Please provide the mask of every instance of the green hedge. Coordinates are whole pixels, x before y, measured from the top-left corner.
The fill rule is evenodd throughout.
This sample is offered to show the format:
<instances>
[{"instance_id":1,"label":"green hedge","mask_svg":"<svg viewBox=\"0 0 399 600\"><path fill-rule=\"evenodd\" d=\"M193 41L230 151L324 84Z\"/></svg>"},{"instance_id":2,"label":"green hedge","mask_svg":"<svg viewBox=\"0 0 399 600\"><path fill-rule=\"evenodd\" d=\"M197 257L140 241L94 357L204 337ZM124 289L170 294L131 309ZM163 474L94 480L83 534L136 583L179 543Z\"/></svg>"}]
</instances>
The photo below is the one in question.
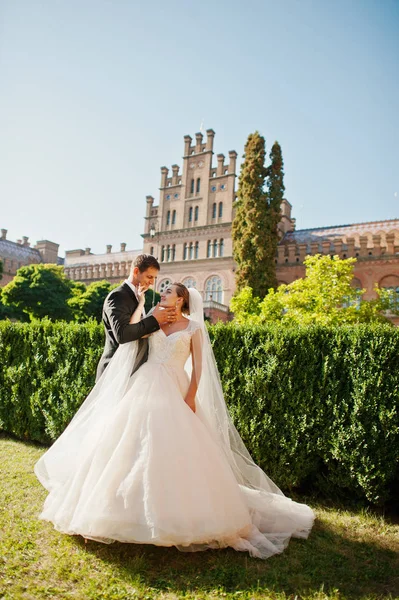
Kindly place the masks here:
<instances>
[{"instance_id":1,"label":"green hedge","mask_svg":"<svg viewBox=\"0 0 399 600\"><path fill-rule=\"evenodd\" d=\"M309 484L325 493L351 495L379 504L392 496L399 479L399 330L385 325L330 328L320 327L296 328L277 326L249 327L230 324L213 326L210 331L226 397L234 420L253 457L284 490ZM21 438L50 443L60 434L94 383L95 370L102 350L103 336L102 327L94 323L80 325L45 322L32 324L13 324L0 321L0 428Z\"/></svg>"},{"instance_id":2,"label":"green hedge","mask_svg":"<svg viewBox=\"0 0 399 600\"><path fill-rule=\"evenodd\" d=\"M0 322L0 428L22 439L28 439L48 443L55 440L59 436L94 384L96 366L101 355L104 337L102 327L93 321L83 324L73 324L44 320L33 324L21 323Z\"/></svg>"}]
</instances>

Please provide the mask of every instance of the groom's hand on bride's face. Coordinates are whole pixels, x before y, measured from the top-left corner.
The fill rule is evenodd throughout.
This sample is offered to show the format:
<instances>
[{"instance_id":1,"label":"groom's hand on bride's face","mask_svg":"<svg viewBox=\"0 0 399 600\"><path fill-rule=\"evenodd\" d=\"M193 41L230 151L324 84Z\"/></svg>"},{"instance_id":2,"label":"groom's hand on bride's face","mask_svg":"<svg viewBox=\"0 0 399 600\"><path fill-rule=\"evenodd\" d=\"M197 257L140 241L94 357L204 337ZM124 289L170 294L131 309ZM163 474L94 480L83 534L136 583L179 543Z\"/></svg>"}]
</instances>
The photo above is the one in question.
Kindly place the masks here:
<instances>
[{"instance_id":1,"label":"groom's hand on bride's face","mask_svg":"<svg viewBox=\"0 0 399 600\"><path fill-rule=\"evenodd\" d=\"M176 321L176 307L169 307L161 308L158 302L152 314L156 319L158 321L159 325L170 324Z\"/></svg>"}]
</instances>

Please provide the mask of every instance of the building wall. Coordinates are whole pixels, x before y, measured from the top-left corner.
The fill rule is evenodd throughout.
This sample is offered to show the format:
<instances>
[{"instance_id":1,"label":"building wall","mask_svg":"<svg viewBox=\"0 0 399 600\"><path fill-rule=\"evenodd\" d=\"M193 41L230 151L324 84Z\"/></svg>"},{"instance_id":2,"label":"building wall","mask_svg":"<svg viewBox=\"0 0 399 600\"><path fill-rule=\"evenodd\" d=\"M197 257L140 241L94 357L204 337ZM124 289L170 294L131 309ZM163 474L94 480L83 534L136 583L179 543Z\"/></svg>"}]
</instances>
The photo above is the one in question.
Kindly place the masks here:
<instances>
[{"instance_id":1,"label":"building wall","mask_svg":"<svg viewBox=\"0 0 399 600\"><path fill-rule=\"evenodd\" d=\"M7 229L1 229L0 244L0 258L3 264L3 274L0 282L0 286L3 287L9 283L15 276L18 269L31 264L50 263L58 264L58 251L59 245L53 242L46 240L39 241L34 248L31 247L28 236L24 236L15 242L7 239Z\"/></svg>"},{"instance_id":2,"label":"building wall","mask_svg":"<svg viewBox=\"0 0 399 600\"><path fill-rule=\"evenodd\" d=\"M112 245L107 245L105 254L92 254L90 248L73 250L67 251L65 259L65 273L68 278L88 284L105 279L113 283L117 283L124 280L129 274L132 261L143 251L139 250L126 250L126 243L121 243L120 251L112 252Z\"/></svg>"}]
</instances>

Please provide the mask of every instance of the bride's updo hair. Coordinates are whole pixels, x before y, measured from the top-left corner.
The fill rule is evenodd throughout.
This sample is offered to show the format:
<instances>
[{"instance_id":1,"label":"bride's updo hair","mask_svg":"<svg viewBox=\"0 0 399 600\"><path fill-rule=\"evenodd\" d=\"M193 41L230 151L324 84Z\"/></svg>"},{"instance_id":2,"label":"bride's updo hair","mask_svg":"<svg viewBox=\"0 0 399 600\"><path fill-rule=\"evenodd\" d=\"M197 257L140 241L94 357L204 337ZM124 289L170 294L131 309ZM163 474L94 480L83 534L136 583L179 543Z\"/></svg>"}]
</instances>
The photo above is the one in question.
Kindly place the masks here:
<instances>
[{"instance_id":1,"label":"bride's updo hair","mask_svg":"<svg viewBox=\"0 0 399 600\"><path fill-rule=\"evenodd\" d=\"M181 283L179 282L174 282L172 285L176 287L176 292L178 297L183 299L182 308L181 306L182 313L189 314L190 314L189 299L189 292L187 287Z\"/></svg>"}]
</instances>

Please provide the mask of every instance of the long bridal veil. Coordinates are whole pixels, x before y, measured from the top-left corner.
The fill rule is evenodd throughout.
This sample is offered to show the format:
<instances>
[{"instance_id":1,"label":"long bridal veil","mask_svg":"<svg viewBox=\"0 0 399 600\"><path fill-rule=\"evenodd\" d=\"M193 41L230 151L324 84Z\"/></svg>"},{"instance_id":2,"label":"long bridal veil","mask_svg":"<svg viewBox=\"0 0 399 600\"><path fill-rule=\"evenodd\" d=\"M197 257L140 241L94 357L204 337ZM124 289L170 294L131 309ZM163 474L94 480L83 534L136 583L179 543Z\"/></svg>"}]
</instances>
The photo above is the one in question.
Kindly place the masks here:
<instances>
[{"instance_id":1,"label":"long bridal veil","mask_svg":"<svg viewBox=\"0 0 399 600\"><path fill-rule=\"evenodd\" d=\"M190 320L196 321L200 326L200 343L193 343L194 362L203 365L198 374L198 382L197 403L208 427L219 445L222 449L239 484L254 490L262 490L276 494L283 495L281 491L252 459L231 419L224 397L221 383L208 332L204 322L203 303L200 293L194 288L189 288L190 300Z\"/></svg>"},{"instance_id":2,"label":"long bridal veil","mask_svg":"<svg viewBox=\"0 0 399 600\"><path fill-rule=\"evenodd\" d=\"M314 523L314 513L307 505L294 502L285 495L252 459L231 419L224 397L220 379L209 336L203 317L203 303L200 292L190 287L190 318L199 324L201 343L195 343L195 334L193 338L193 349L194 363L200 364L197 397L198 417L205 421L206 426L223 452L232 470L243 495L252 520L253 528L250 541L241 540L243 546L235 549L247 549L252 555L265 558L276 552L282 552L291 537L307 538Z\"/></svg>"}]
</instances>

